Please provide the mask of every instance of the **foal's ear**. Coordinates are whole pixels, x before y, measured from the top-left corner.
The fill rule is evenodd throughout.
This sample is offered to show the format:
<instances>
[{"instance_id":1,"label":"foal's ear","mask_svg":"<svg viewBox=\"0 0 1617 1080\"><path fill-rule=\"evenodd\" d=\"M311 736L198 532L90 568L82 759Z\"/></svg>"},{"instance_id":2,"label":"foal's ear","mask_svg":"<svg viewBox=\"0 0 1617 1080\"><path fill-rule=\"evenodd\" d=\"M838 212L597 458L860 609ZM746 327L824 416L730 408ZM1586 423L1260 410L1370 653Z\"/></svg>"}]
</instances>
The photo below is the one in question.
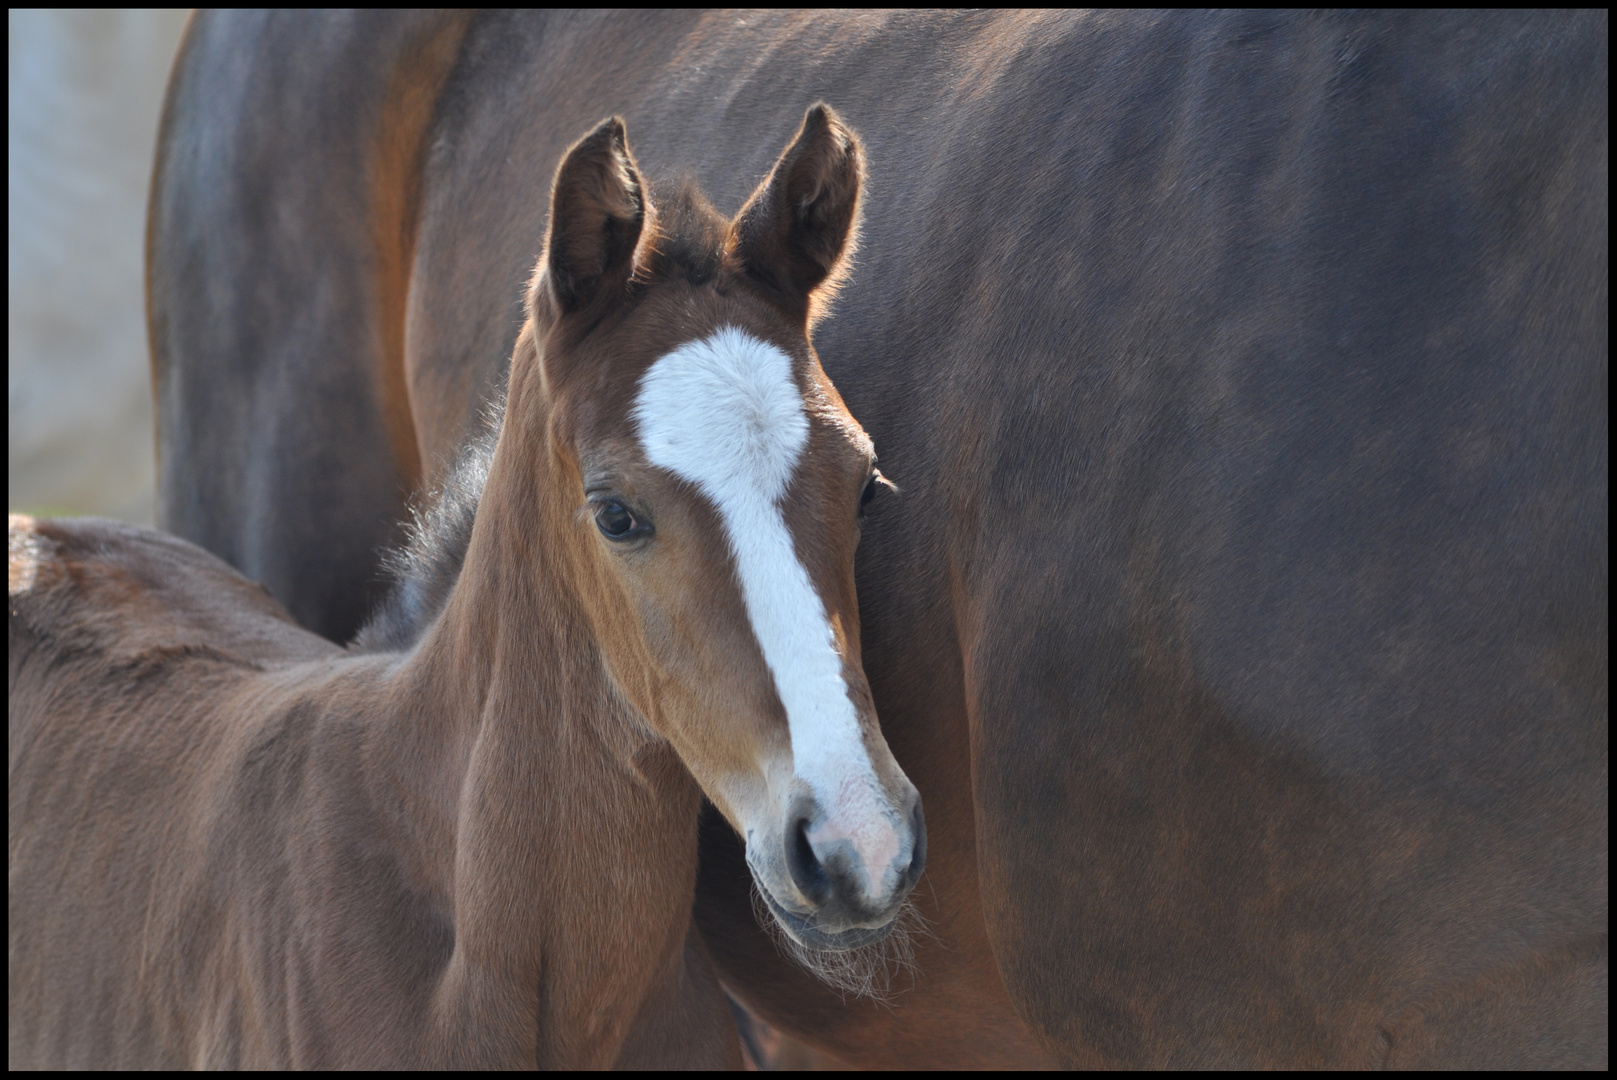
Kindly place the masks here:
<instances>
[{"instance_id":1,"label":"foal's ear","mask_svg":"<svg viewBox=\"0 0 1617 1080\"><path fill-rule=\"evenodd\" d=\"M634 252L644 224L647 205L639 170L628 148L622 118L614 117L602 123L568 150L557 170L553 186L549 224L542 262L551 297L561 312L577 311L612 286L622 287L632 271Z\"/></svg>"},{"instance_id":2,"label":"foal's ear","mask_svg":"<svg viewBox=\"0 0 1617 1080\"><path fill-rule=\"evenodd\" d=\"M859 204L864 172L863 151L858 139L829 106L819 102L809 109L801 127L770 173L739 212L732 228L732 250L742 269L794 308L801 307L807 317L813 317L830 297L848 265L856 240Z\"/></svg>"}]
</instances>

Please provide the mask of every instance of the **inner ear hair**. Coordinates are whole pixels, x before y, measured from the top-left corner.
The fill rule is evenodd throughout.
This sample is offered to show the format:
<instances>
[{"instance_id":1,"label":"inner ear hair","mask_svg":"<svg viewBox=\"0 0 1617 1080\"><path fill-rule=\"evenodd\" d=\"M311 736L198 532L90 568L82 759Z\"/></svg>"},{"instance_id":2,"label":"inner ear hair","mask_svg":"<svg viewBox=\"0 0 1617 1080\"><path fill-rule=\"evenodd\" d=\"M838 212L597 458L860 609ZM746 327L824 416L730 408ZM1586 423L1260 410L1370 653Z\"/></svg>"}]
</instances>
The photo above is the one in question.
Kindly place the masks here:
<instances>
[{"instance_id":1,"label":"inner ear hair","mask_svg":"<svg viewBox=\"0 0 1617 1080\"><path fill-rule=\"evenodd\" d=\"M793 307L801 307L810 320L828 301L848 269L857 239L859 206L864 176L864 154L857 136L828 105L819 102L809 109L798 131L769 174L739 212L732 228L732 249L741 269Z\"/></svg>"},{"instance_id":2,"label":"inner ear hair","mask_svg":"<svg viewBox=\"0 0 1617 1080\"><path fill-rule=\"evenodd\" d=\"M633 268L634 254L649 207L640 173L628 146L622 118L616 117L604 121L567 151L553 181L550 220L541 265L557 305L563 311L573 311L589 303L607 287L626 282Z\"/></svg>"}]
</instances>

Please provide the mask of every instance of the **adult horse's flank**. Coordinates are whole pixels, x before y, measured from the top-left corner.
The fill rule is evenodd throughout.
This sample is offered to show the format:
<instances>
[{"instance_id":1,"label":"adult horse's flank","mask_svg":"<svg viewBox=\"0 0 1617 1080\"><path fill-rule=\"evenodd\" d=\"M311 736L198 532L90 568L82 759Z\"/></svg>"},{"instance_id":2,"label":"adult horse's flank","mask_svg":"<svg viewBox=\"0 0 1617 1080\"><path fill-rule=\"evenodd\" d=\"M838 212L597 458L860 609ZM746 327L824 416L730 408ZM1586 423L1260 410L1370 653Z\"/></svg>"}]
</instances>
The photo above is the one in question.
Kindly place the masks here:
<instances>
[{"instance_id":1,"label":"adult horse's flank","mask_svg":"<svg viewBox=\"0 0 1617 1080\"><path fill-rule=\"evenodd\" d=\"M725 983L775 1027L865 1066L1329 1066L1601 1064L1607 1051L1608 17L1605 12L663 11L199 12L185 37L164 111L150 210L149 282L162 522L261 580L306 625L347 641L373 606L378 550L393 542L411 492L436 487L504 380L543 214L533 189L586 124L621 112L651 176L692 174L725 213L744 205L809 101L830 99L866 141L871 171L856 275L814 341L904 496L873 504L857 567L864 668L892 752L926 799L929 847L915 983L892 1007L843 1000L790 963L753 923L746 849L716 814L704 817L696 921Z\"/></svg>"},{"instance_id":2,"label":"adult horse's flank","mask_svg":"<svg viewBox=\"0 0 1617 1080\"><path fill-rule=\"evenodd\" d=\"M617 119L572 146L555 173L547 244L529 292L498 438L486 460L473 453L475 514L439 508L435 520L469 528L446 594L434 590L439 537L424 533L396 599L349 653L297 627L262 590L188 543L108 523L12 520L10 532L10 1060L12 1066L736 1065L740 1059L726 1004L690 926L701 792L743 833L760 895L806 955L880 940L921 871L924 839L918 796L882 742L862 672L852 567L863 501L877 481L872 446L823 373L806 334L853 244L863 167L858 140L819 106L734 222L720 217L688 186L654 209Z\"/></svg>"}]
</instances>

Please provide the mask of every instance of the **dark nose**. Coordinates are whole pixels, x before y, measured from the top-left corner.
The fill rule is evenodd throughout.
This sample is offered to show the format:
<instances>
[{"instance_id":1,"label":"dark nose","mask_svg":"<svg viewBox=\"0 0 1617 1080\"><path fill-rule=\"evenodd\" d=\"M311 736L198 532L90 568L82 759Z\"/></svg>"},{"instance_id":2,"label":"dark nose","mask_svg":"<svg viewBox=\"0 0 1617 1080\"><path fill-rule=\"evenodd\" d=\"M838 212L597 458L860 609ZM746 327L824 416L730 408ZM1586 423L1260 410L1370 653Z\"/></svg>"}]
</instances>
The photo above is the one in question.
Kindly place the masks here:
<instances>
[{"instance_id":1,"label":"dark nose","mask_svg":"<svg viewBox=\"0 0 1617 1080\"><path fill-rule=\"evenodd\" d=\"M916 884L923 873L925 868L927 852L927 833L920 795L917 791L911 816L914 839L910 863L904 874L906 885L906 892Z\"/></svg>"},{"instance_id":2,"label":"dark nose","mask_svg":"<svg viewBox=\"0 0 1617 1080\"><path fill-rule=\"evenodd\" d=\"M924 871L926 856L926 829L918 793L909 816L910 836L906 845L899 826L899 851L891 865L866 866L852 843L843 838L817 843L811 839L822 812L816 801L806 797L795 806L786 835L786 864L792 880L803 898L820 910L818 916L823 925L854 924L889 913L908 893ZM898 870L896 883L891 892L883 888L890 870ZM908 848L907 861L899 866Z\"/></svg>"},{"instance_id":3,"label":"dark nose","mask_svg":"<svg viewBox=\"0 0 1617 1080\"><path fill-rule=\"evenodd\" d=\"M822 907L831 899L832 886L828 875L807 835L812 819L807 816L795 816L787 838L786 861L791 878L802 896L817 907Z\"/></svg>"}]
</instances>

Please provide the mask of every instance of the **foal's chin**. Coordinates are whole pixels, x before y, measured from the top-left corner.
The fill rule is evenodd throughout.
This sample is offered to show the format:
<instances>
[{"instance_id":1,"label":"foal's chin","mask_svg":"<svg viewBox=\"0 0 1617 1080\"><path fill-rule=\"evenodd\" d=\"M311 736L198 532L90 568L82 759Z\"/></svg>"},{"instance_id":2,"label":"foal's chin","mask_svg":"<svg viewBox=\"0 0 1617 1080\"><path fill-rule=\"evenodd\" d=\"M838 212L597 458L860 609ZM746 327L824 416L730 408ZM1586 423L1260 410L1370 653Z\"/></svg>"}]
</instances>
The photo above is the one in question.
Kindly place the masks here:
<instances>
[{"instance_id":1,"label":"foal's chin","mask_svg":"<svg viewBox=\"0 0 1617 1080\"><path fill-rule=\"evenodd\" d=\"M836 932L826 931L815 926L813 918L796 915L782 907L764 888L758 887L757 892L775 923L795 945L812 953L836 953L852 951L881 942L889 936L898 924L902 904L896 907L891 917L882 925L875 927L858 927Z\"/></svg>"},{"instance_id":2,"label":"foal's chin","mask_svg":"<svg viewBox=\"0 0 1617 1080\"><path fill-rule=\"evenodd\" d=\"M773 935L779 948L805 970L845 998L889 1001L900 990L894 979L907 972L913 982L916 971L913 956L916 934L927 935L926 925L907 895L898 903L892 916L879 926L850 928L833 932L814 926L814 917L794 914L779 904L755 878L754 898L755 912L760 924Z\"/></svg>"}]
</instances>

